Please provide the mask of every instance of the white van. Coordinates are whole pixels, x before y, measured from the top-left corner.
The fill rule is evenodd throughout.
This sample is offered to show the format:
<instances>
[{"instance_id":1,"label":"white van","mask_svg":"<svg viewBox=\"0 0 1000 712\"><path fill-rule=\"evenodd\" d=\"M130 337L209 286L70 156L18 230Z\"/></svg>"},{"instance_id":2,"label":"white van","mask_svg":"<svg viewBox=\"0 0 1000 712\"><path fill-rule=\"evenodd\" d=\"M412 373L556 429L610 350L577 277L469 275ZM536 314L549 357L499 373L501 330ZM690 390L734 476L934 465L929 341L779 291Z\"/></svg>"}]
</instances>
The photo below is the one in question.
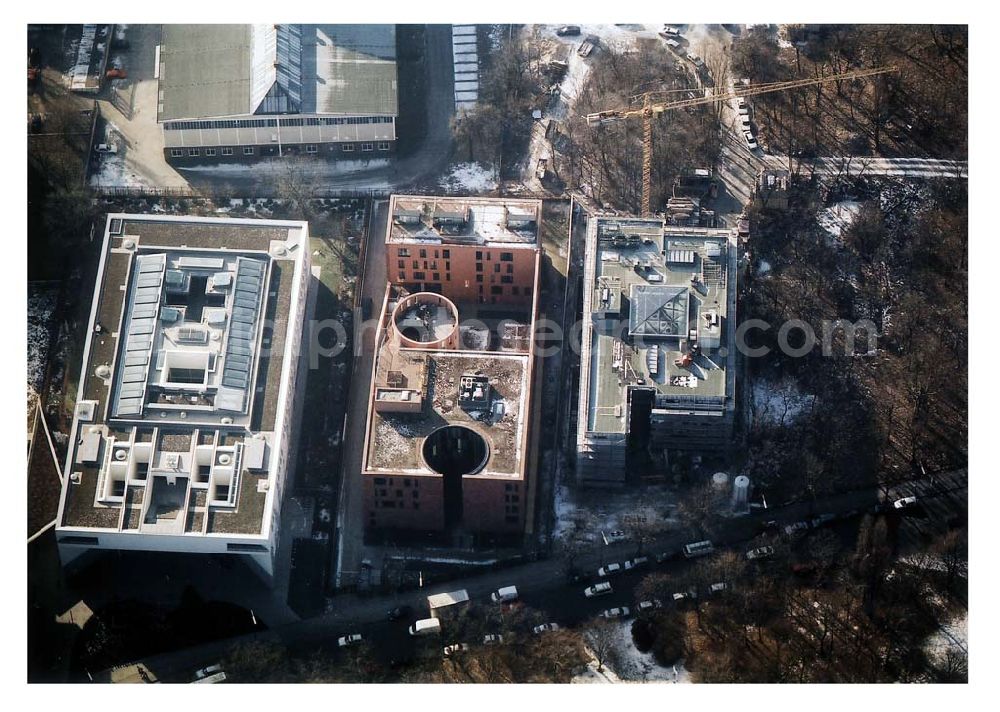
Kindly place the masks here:
<instances>
[{"instance_id":1,"label":"white van","mask_svg":"<svg viewBox=\"0 0 1000 712\"><path fill-rule=\"evenodd\" d=\"M513 601L518 599L518 594L516 586L507 586L499 589L491 594L492 601L496 603Z\"/></svg>"},{"instance_id":2,"label":"white van","mask_svg":"<svg viewBox=\"0 0 1000 712\"><path fill-rule=\"evenodd\" d=\"M412 636L423 636L435 634L440 634L441 630L441 625L439 620L435 618L429 618L416 621L413 625L409 627L409 634Z\"/></svg>"}]
</instances>

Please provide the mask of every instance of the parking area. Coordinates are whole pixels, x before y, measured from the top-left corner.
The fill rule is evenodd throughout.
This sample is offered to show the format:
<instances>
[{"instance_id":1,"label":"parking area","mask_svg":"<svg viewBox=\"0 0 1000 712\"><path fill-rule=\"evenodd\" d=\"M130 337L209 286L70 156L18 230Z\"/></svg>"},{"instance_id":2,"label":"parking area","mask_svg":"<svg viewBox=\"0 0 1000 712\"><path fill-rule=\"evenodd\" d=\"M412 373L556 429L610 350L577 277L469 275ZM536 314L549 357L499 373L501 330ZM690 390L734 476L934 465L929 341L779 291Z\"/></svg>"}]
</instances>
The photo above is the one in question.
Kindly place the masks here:
<instances>
[{"instance_id":1,"label":"parking area","mask_svg":"<svg viewBox=\"0 0 1000 712\"><path fill-rule=\"evenodd\" d=\"M104 156L96 170L91 170L90 184L97 186L154 186L164 188L179 188L188 186L186 180L163 159L162 133L156 119L157 85L155 74L156 47L160 40L160 26L153 24L119 25L116 31L121 37L120 48L113 51L108 64L126 74L123 78L111 79L98 100L105 131L95 139L96 143L116 143L116 154Z\"/></svg>"}]
</instances>

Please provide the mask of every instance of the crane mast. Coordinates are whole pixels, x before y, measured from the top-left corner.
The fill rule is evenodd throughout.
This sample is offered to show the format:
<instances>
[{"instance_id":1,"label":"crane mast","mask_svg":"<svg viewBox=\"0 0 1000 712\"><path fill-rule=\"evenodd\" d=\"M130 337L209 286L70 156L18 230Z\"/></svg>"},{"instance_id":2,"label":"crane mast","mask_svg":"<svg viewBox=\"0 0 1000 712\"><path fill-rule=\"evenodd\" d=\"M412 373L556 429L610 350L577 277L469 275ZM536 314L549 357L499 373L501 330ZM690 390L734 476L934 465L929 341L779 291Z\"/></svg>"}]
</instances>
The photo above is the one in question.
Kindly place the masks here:
<instances>
[{"instance_id":1,"label":"crane mast","mask_svg":"<svg viewBox=\"0 0 1000 712\"><path fill-rule=\"evenodd\" d=\"M671 110L709 104L770 93L819 85L831 82L871 77L897 71L894 65L859 70L823 77L757 84L721 94L663 102L653 103L653 96L663 92L647 92L637 97L642 99L642 107L610 110L587 114L586 119L589 126L596 126L641 117L643 122L642 199L642 210L644 217L652 213L651 179L652 167L652 117Z\"/></svg>"}]
</instances>

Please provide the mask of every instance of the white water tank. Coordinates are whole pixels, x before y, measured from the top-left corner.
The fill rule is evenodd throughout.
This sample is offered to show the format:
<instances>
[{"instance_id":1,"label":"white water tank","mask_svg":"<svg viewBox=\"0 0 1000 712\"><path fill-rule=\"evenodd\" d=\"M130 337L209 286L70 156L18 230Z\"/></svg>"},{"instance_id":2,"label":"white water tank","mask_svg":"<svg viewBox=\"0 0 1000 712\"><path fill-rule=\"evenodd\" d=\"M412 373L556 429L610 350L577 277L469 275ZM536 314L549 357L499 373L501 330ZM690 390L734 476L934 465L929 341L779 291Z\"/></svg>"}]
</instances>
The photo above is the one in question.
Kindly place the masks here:
<instances>
[{"instance_id":1,"label":"white water tank","mask_svg":"<svg viewBox=\"0 0 1000 712\"><path fill-rule=\"evenodd\" d=\"M740 512L749 510L749 497L750 481L748 477L741 475L736 477L733 483L732 505L734 511Z\"/></svg>"},{"instance_id":2,"label":"white water tank","mask_svg":"<svg viewBox=\"0 0 1000 712\"><path fill-rule=\"evenodd\" d=\"M729 477L728 473L719 471L712 476L712 486L714 491L724 492L729 487Z\"/></svg>"}]
</instances>

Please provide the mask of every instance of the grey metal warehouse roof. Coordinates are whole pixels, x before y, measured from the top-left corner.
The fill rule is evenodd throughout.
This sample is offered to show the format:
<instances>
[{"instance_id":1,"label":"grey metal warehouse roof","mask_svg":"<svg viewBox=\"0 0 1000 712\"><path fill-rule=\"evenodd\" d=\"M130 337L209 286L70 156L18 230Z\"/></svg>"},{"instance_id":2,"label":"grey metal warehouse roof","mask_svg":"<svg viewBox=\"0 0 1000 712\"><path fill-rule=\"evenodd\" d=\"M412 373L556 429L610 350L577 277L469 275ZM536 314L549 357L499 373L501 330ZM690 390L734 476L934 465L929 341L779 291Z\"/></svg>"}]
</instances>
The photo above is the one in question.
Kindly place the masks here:
<instances>
[{"instance_id":1,"label":"grey metal warehouse roof","mask_svg":"<svg viewBox=\"0 0 1000 712\"><path fill-rule=\"evenodd\" d=\"M398 114L395 25L164 25L160 54L158 120L240 117L281 111L304 114L369 115L394 115Z\"/></svg>"}]
</instances>

